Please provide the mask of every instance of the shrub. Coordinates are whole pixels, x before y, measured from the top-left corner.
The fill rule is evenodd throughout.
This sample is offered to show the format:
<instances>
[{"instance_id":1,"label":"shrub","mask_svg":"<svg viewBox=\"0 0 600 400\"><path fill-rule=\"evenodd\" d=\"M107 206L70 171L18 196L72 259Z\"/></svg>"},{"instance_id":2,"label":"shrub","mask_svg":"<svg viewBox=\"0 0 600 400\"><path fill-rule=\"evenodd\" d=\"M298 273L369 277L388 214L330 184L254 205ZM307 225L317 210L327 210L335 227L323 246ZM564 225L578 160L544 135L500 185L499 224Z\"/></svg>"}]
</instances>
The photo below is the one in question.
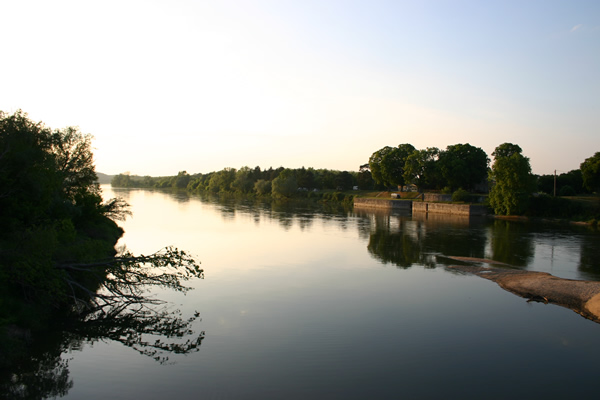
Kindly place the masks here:
<instances>
[{"instance_id":1,"label":"shrub","mask_svg":"<svg viewBox=\"0 0 600 400\"><path fill-rule=\"evenodd\" d=\"M559 194L559 196L572 196L576 195L576 190L575 192L574 188L569 185L565 185L560 189Z\"/></svg>"},{"instance_id":2,"label":"shrub","mask_svg":"<svg viewBox=\"0 0 600 400\"><path fill-rule=\"evenodd\" d=\"M467 202L469 201L471 197L470 193L465 190L461 188L457 190L452 194L452 201L455 202Z\"/></svg>"}]
</instances>

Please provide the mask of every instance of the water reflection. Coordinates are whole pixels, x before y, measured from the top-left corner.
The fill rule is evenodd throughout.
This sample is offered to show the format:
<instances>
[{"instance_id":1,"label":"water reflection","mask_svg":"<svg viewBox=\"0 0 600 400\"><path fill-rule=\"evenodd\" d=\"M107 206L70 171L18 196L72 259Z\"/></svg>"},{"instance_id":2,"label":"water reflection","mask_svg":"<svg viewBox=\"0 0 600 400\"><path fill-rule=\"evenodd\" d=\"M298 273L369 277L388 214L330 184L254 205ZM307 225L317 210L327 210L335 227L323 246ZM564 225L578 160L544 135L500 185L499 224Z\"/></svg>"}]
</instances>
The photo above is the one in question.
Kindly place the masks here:
<instances>
[{"instance_id":1,"label":"water reflection","mask_svg":"<svg viewBox=\"0 0 600 400\"><path fill-rule=\"evenodd\" d=\"M182 192L163 192L163 196L172 197L176 202L199 201L216 208L225 221L233 221L239 217L249 217L257 227L264 221L275 222L287 232L296 227L303 231L310 231L317 220L335 224L340 231L346 231L351 227L357 230L359 237L366 239L366 249L371 256L385 264L390 263L402 268L408 268L415 264L432 267L441 261L434 256L445 255L493 259L521 269L532 269L555 273L562 277L581 279L600 279L600 267L594 262L598 239L598 232L594 230L518 221L496 220L490 218L424 213L411 213L378 209L351 209L336 203L323 204L312 201L274 201L208 194L190 196ZM547 261L542 255L545 246L552 249ZM579 262L568 256L568 252L579 252ZM128 191L118 191L119 195L127 195Z\"/></svg>"},{"instance_id":2,"label":"water reflection","mask_svg":"<svg viewBox=\"0 0 600 400\"><path fill-rule=\"evenodd\" d=\"M485 397L507 398L516 390L538 393L541 386L550 397L580 388L593 389L593 364L599 353L598 329L571 312L542 304L530 304L476 277L450 275L445 268L428 269L440 265L439 254L481 258L518 257L527 269L563 264L567 272L581 278L580 257L572 248L585 245L593 259L593 241L598 235L583 238L578 230L545 228L530 224L437 215L418 215L348 210L316 204L268 203L256 200L190 197L186 207L174 207L168 193L137 194L132 201L142 209L131 225L131 241L171 240L184 249L197 242L194 252L202 257L209 275L181 308L202 304L203 326L212 338L202 343L201 353L169 368L139 367L135 353L132 361L122 359L123 386L131 389L128 398L159 398L171 395L181 399L204 397L217 398L397 398L399 384L406 398ZM71 371L76 382L71 397L111 397L109 388L99 395L97 377L112 360L96 360L97 352L87 350L73 355ZM538 368L540 359L551 358L559 365L582 365L581 371ZM498 377L504 379L510 370L511 383L497 386ZM472 372L471 383L464 385L464 371ZM576 384L560 386L565 379ZM428 385L432 379L440 385Z\"/></svg>"},{"instance_id":3,"label":"water reflection","mask_svg":"<svg viewBox=\"0 0 600 400\"><path fill-rule=\"evenodd\" d=\"M445 259L434 257L438 255L493 259L507 264L515 268L548 272L557 276L571 279L600 280L600 269L597 262L599 237L598 231L584 227L522 221L497 220L489 218L401 212L375 209L371 210L359 209L353 214L363 221L357 224L358 235L368 241L367 250L374 258L385 264L391 263L401 268L408 268L415 264L433 268L440 263L446 263Z\"/></svg>"},{"instance_id":4,"label":"water reflection","mask_svg":"<svg viewBox=\"0 0 600 400\"><path fill-rule=\"evenodd\" d=\"M92 345L96 342L110 340L121 344L162 364L170 362L169 356L173 354L188 354L197 352L204 338L204 332L196 334L192 326L199 314L183 319L179 310L157 309L147 305L138 303L136 307L114 307L106 312L90 314L77 319L65 318L57 320L53 326L47 327L33 337L23 337L23 342L28 346L18 350L19 354L13 355L14 361L10 366L0 370L0 392L8 399L39 399L65 396L73 386L73 382L70 378L69 361L62 355L73 350L80 350L86 345ZM21 335L31 335L23 331Z\"/></svg>"},{"instance_id":5,"label":"water reflection","mask_svg":"<svg viewBox=\"0 0 600 400\"><path fill-rule=\"evenodd\" d=\"M519 267L526 267L532 260L534 253L534 245L531 233L531 227L521 222L502 220L494 220L490 228L489 232L491 247L491 259Z\"/></svg>"},{"instance_id":6,"label":"water reflection","mask_svg":"<svg viewBox=\"0 0 600 400\"><path fill-rule=\"evenodd\" d=\"M414 263L431 268L435 267L437 263L436 255L455 255L484 258L487 239L484 233L486 220L479 218L471 218L463 216L400 213L380 211L372 212L361 210L355 214L369 219L370 223L367 249L371 255L385 264L390 263L402 268L410 268ZM359 226L360 231L364 234L366 226Z\"/></svg>"}]
</instances>

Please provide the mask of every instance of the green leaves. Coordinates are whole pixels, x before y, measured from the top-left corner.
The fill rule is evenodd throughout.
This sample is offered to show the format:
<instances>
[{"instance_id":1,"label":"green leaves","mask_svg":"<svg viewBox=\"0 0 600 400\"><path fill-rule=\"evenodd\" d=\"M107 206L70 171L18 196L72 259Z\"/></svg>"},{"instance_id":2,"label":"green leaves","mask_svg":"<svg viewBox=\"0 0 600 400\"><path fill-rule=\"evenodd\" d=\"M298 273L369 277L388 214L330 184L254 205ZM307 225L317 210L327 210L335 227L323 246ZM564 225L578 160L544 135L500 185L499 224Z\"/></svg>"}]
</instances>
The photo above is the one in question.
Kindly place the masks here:
<instances>
[{"instance_id":1,"label":"green leaves","mask_svg":"<svg viewBox=\"0 0 600 400\"><path fill-rule=\"evenodd\" d=\"M406 143L394 148L387 146L373 153L369 160L369 165L373 179L379 184L387 186L401 186L405 184L405 180L404 176L405 170L405 165L408 158L416 149L410 144Z\"/></svg>"},{"instance_id":2,"label":"green leaves","mask_svg":"<svg viewBox=\"0 0 600 400\"><path fill-rule=\"evenodd\" d=\"M530 194L532 193L534 186L534 178L532 174L529 159L521 154L521 147L510 143L504 143L496 148L494 152L495 160L490 173L490 180L494 183L489 195L490 205L496 214L507 215L516 215L524 213L527 208Z\"/></svg>"},{"instance_id":3,"label":"green leaves","mask_svg":"<svg viewBox=\"0 0 600 400\"><path fill-rule=\"evenodd\" d=\"M596 191L600 190L600 152L596 152L594 156L586 159L580 166L581 171L583 179L583 183L586 188L591 191Z\"/></svg>"}]
</instances>

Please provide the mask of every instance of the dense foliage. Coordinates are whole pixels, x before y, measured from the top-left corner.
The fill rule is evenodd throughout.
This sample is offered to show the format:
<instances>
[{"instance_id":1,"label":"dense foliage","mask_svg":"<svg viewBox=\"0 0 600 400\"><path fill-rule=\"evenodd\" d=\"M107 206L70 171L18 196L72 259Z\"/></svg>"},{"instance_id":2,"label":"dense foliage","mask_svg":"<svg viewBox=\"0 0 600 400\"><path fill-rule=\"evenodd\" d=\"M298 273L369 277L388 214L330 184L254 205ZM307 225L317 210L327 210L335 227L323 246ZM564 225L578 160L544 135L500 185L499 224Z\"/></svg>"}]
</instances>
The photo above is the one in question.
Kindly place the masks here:
<instances>
[{"instance_id":1,"label":"dense foliage","mask_svg":"<svg viewBox=\"0 0 600 400\"><path fill-rule=\"evenodd\" d=\"M489 160L486 153L480 147L475 147L467 143L468 144L459 144L447 146L446 150L440 153L439 160L441 175L449 187L453 190L461 188L468 190L475 190L476 186L484 182L487 176Z\"/></svg>"},{"instance_id":2,"label":"dense foliage","mask_svg":"<svg viewBox=\"0 0 600 400\"><path fill-rule=\"evenodd\" d=\"M543 175L537 176L537 191L550 195L568 196L580 194L588 194L591 192L584 187L582 173L580 169L576 169L568 172L555 175Z\"/></svg>"},{"instance_id":3,"label":"dense foliage","mask_svg":"<svg viewBox=\"0 0 600 400\"><path fill-rule=\"evenodd\" d=\"M379 184L387 187L394 186L405 186L405 181L404 174L405 170L406 160L416 149L410 144L401 144L394 148L387 146L373 153L369 160L369 164L372 174L373 179Z\"/></svg>"},{"instance_id":4,"label":"dense foliage","mask_svg":"<svg viewBox=\"0 0 600 400\"><path fill-rule=\"evenodd\" d=\"M330 190L336 191L350 190L357 185L358 174L354 172L307 168L292 169L280 167L276 169L271 168L263 170L258 166L254 168L244 167L237 170L232 168L226 168L220 171L203 174L199 173L191 175L184 171L179 172L177 176L159 177L154 178L148 176L142 177L119 174L112 179L111 185L115 187L164 188L185 189L190 192L197 193L207 192L214 193L232 193L248 195L271 196L278 198L301 197L310 197L321 198L322 194L315 193L315 191Z\"/></svg>"},{"instance_id":5,"label":"dense foliage","mask_svg":"<svg viewBox=\"0 0 600 400\"><path fill-rule=\"evenodd\" d=\"M415 184L420 190L431 189L453 191L461 188L472 191L481 190L480 186L485 185L489 161L486 153L480 148L472 146L468 143L447 146L446 150L441 151L436 148L428 148L424 150L418 150L409 144L403 144L395 148L387 146L373 153L369 159L369 167L375 182L384 187L401 187L408 184Z\"/></svg>"},{"instance_id":6,"label":"dense foliage","mask_svg":"<svg viewBox=\"0 0 600 400\"><path fill-rule=\"evenodd\" d=\"M529 158L523 156L520 146L510 143L505 143L498 146L492 154L495 158L494 163L490 172L490 179L493 183L489 196L490 205L496 214L507 215L523 214L527 209L530 196L534 189L534 180L529 162Z\"/></svg>"},{"instance_id":7,"label":"dense foliage","mask_svg":"<svg viewBox=\"0 0 600 400\"><path fill-rule=\"evenodd\" d=\"M592 157L586 159L580 166L581 171L583 180L584 187L591 191L596 191L600 190L600 152L596 152Z\"/></svg>"},{"instance_id":8,"label":"dense foliage","mask_svg":"<svg viewBox=\"0 0 600 400\"><path fill-rule=\"evenodd\" d=\"M135 256L126 252L116 257L115 244L124 231L113 221L123 218L129 213L126 203L117 198L103 203L95 171L91 149L91 136L82 134L77 128L51 129L42 124L31 121L24 112L18 111L11 115L0 112L0 227L0 312L0 334L8 325L28 329L45 322L45 318L56 312L64 313L89 314L112 307L123 309L134 303L148 303L139 289L142 285L157 285L185 291L180 281L202 276L202 271L194 260L183 252L175 249L168 249L151 256ZM0 367L4 350L0 347ZM102 294L97 293L99 288L103 288Z\"/></svg>"},{"instance_id":9,"label":"dense foliage","mask_svg":"<svg viewBox=\"0 0 600 400\"><path fill-rule=\"evenodd\" d=\"M95 171L91 149L91 136L83 134L76 128L52 129L30 120L21 110L11 115L0 112L0 249L0 392L8 398L45 398L65 395L73 384L69 379L68 361L61 357L61 352L80 345L80 341L115 340L160 362L166 362L169 353L189 353L197 350L205 334L194 335L190 327L199 314L184 320L179 313L156 307L162 300L145 295L151 285L182 291L188 290L183 281L204 276L196 260L183 251L173 248L167 248L147 256L136 256L124 250L118 256L114 246L124 231L114 222L129 214L128 205L118 198L103 203ZM181 174L174 179L177 186L187 186L187 174ZM52 350L39 351L36 344L41 336ZM154 336L158 338L149 342L144 335Z\"/></svg>"},{"instance_id":10,"label":"dense foliage","mask_svg":"<svg viewBox=\"0 0 600 400\"><path fill-rule=\"evenodd\" d=\"M2 291L38 303L44 302L58 306L70 296L64 281L65 272L56 266L76 261L83 262L114 255L114 244L123 232L109 216L122 216L122 202L115 200L103 204L96 178L91 150L91 137L72 127L53 130L30 120L25 113L18 111L11 115L0 112L0 224L3 228L0 232L0 270Z\"/></svg>"}]
</instances>

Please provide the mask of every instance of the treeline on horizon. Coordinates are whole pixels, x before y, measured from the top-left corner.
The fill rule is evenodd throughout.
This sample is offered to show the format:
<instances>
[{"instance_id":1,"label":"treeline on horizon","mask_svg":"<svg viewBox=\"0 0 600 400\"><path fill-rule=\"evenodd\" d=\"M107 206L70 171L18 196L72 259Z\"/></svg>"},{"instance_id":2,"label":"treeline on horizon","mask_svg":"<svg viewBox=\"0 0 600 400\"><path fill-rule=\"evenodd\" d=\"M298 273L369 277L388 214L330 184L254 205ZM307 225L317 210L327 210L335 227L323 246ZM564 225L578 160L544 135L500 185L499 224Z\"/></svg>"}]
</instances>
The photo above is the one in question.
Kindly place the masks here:
<instances>
[{"instance_id":1,"label":"treeline on horizon","mask_svg":"<svg viewBox=\"0 0 600 400\"><path fill-rule=\"evenodd\" d=\"M157 177L133 175L123 173L113 176L110 182L113 187L176 189L185 189L192 192L235 193L267 195L272 193L272 183L283 172L283 176L290 180L290 193L320 190L345 191L356 187L360 190L386 190L413 184L421 191L428 190L436 192L451 193L459 188L482 193L488 191L489 159L483 150L470 145L451 145L444 151L434 148L418 150L410 145L405 145L404 156L392 153L395 148L386 147L373 153L369 163L361 165L358 171L344 171L308 168L289 169L284 167L263 169L259 167L226 168L216 172L189 174L185 171L180 171L177 175ZM569 196L590 194L593 192L585 186L581 169L575 169L568 172L559 174L534 175L536 192L553 195L555 190L557 196Z\"/></svg>"},{"instance_id":2,"label":"treeline on horizon","mask_svg":"<svg viewBox=\"0 0 600 400\"><path fill-rule=\"evenodd\" d=\"M229 168L204 174L189 174L185 171L181 171L175 176L156 177L146 176L132 176L128 174L120 174L113 177L110 184L114 187L147 188L155 188L164 189L169 188L184 189L191 192L236 193L248 195L271 196L276 198L305 197L321 198L328 195L321 192L339 192L351 190L360 185L359 173L355 172L308 168L289 169L284 167L263 169L258 166L254 168L244 167L239 169Z\"/></svg>"},{"instance_id":3,"label":"treeline on horizon","mask_svg":"<svg viewBox=\"0 0 600 400\"><path fill-rule=\"evenodd\" d=\"M498 215L526 215L550 217L600 219L598 208L567 201L562 197L591 194L600 188L600 152L582 162L580 168L558 175L532 175L529 158L523 155L520 146L510 143L499 144L493 152L494 162L490 165L490 159L485 151L468 143L451 145L443 150L436 148L416 149L413 145L406 143L394 147L386 146L372 153L367 164L360 165L358 172L307 168L291 169L282 167L263 170L259 167L227 168L220 171L191 175L182 170L175 176L160 177L116 175L110 183L115 187L164 188L184 189L191 192L232 193L248 195L269 196L276 198L302 197L349 202L353 200L354 194L342 193L353 189L387 191L408 190L420 192L430 191L452 194L452 200L460 202L479 202L483 193L485 203Z\"/></svg>"}]
</instances>

